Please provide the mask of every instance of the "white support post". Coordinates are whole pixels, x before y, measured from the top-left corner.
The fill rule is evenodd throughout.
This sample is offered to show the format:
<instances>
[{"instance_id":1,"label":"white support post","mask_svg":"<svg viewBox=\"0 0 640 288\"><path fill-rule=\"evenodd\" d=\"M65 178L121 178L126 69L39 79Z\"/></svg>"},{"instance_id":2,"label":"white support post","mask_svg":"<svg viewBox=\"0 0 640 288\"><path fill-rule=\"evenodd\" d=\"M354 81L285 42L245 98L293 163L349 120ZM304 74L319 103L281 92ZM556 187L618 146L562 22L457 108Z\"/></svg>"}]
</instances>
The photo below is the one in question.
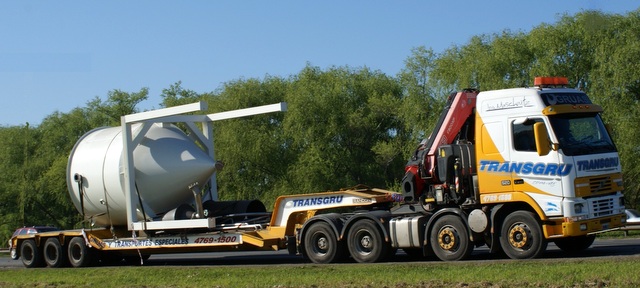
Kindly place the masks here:
<instances>
[{"instance_id":1,"label":"white support post","mask_svg":"<svg viewBox=\"0 0 640 288\"><path fill-rule=\"evenodd\" d=\"M215 161L217 162L214 148L213 133L213 122L203 122L203 128L202 126L203 133L205 138L209 139L206 146L209 156ZM207 200L219 201L218 200L217 181L217 177L218 171L216 171L212 176L209 181L210 193L210 199Z\"/></svg>"},{"instance_id":2,"label":"white support post","mask_svg":"<svg viewBox=\"0 0 640 288\"><path fill-rule=\"evenodd\" d=\"M121 119L123 144L123 161L124 187L127 217L127 223L130 230L133 230L133 224L137 221L136 206L135 188L135 170L133 160L133 151L135 147L132 142L132 129L131 124L126 123L124 115Z\"/></svg>"}]
</instances>

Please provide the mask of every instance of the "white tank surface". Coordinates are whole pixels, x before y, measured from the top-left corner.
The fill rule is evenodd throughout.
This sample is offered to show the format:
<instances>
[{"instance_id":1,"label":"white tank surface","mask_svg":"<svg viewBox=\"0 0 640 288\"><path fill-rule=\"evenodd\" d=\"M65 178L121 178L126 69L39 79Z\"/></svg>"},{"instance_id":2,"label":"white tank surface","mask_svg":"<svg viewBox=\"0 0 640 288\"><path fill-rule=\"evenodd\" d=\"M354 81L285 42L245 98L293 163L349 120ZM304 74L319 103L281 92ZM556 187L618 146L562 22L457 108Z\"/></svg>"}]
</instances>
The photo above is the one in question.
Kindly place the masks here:
<instances>
[{"instance_id":1,"label":"white tank surface","mask_svg":"<svg viewBox=\"0 0 640 288\"><path fill-rule=\"evenodd\" d=\"M143 219L142 211L150 218L155 218L185 203L193 203L193 192L187 187L196 182L205 184L215 171L215 161L175 126L164 126L154 123L133 153L136 186L143 206L138 205L139 220ZM67 185L72 201L77 209L82 213L79 185L82 185L84 212L86 218L91 217L96 224L106 226L112 225L116 226L127 224L123 169L123 143L121 127L96 128L80 138L71 152L67 167ZM134 125L132 129L134 138L141 125Z\"/></svg>"}]
</instances>

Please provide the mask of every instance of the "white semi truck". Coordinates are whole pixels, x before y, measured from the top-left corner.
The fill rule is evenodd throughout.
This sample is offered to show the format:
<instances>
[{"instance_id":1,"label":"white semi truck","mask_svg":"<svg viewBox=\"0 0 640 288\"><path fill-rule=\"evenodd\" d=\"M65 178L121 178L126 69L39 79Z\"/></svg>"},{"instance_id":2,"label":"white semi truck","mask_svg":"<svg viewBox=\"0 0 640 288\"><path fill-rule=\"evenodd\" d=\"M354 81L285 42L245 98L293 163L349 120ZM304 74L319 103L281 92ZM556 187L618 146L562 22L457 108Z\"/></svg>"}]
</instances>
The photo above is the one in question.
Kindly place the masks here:
<instances>
[{"instance_id":1,"label":"white semi truck","mask_svg":"<svg viewBox=\"0 0 640 288\"><path fill-rule=\"evenodd\" d=\"M445 261L465 259L476 246L487 245L494 252L503 251L513 259L535 258L544 252L550 240L566 251L584 250L591 245L596 234L623 226L625 221L621 167L615 146L599 115L602 109L591 102L584 92L566 87L566 78L536 78L534 87L489 91L465 90L451 95L434 131L418 148L407 164L401 192L359 187L340 191L280 196L270 213L259 200L218 201L215 172L223 167L214 154L212 125L214 121L287 110L283 103L207 115L183 115L207 109L203 102L123 116L121 127L95 129L83 136L72 149L67 168L67 182L71 200L88 224L84 229L55 231L15 237L11 246L26 267L80 267L132 260L138 263L153 254L216 251L286 250L317 263L329 263L351 258L359 263L383 261L400 249L414 256L434 256ZM171 123L182 123L181 130Z\"/></svg>"}]
</instances>

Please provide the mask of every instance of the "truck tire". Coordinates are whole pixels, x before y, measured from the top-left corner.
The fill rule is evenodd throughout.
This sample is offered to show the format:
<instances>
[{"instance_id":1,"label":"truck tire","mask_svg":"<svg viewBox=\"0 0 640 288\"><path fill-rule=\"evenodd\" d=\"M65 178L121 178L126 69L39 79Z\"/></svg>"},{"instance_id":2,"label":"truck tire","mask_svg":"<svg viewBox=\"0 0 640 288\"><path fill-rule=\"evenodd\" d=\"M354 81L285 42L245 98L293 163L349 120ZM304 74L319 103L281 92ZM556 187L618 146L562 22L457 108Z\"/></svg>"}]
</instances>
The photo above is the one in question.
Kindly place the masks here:
<instances>
[{"instance_id":1,"label":"truck tire","mask_svg":"<svg viewBox=\"0 0 640 288\"><path fill-rule=\"evenodd\" d=\"M436 221L431 229L430 238L431 247L435 255L442 261L456 261L465 259L470 255L473 249L467 228L460 217L453 215L444 215Z\"/></svg>"},{"instance_id":2,"label":"truck tire","mask_svg":"<svg viewBox=\"0 0 640 288\"><path fill-rule=\"evenodd\" d=\"M587 249L592 245L595 240L596 236L594 235L585 235L583 236L567 237L554 240L554 243L562 250L569 253L575 253L583 251Z\"/></svg>"},{"instance_id":3,"label":"truck tire","mask_svg":"<svg viewBox=\"0 0 640 288\"><path fill-rule=\"evenodd\" d=\"M311 224L304 236L304 246L305 256L314 263L321 264L336 262L341 259L344 253L343 243L339 242L336 234L329 224L320 220L319 222Z\"/></svg>"},{"instance_id":4,"label":"truck tire","mask_svg":"<svg viewBox=\"0 0 640 288\"><path fill-rule=\"evenodd\" d=\"M501 245L506 255L513 259L529 259L538 257L546 250L547 242L542 233L541 226L532 212L526 211L517 211L508 215L505 219L502 225L500 240Z\"/></svg>"},{"instance_id":5,"label":"truck tire","mask_svg":"<svg viewBox=\"0 0 640 288\"><path fill-rule=\"evenodd\" d=\"M28 239L22 242L20 246L20 255L22 259L23 265L28 268L40 267L44 267L45 265L42 254L41 250L37 246L35 240Z\"/></svg>"},{"instance_id":6,"label":"truck tire","mask_svg":"<svg viewBox=\"0 0 640 288\"><path fill-rule=\"evenodd\" d=\"M66 252L65 247L62 246L57 237L47 238L43 247L43 252L44 260L47 266L52 268L56 268L63 267L68 265L68 257Z\"/></svg>"},{"instance_id":7,"label":"truck tire","mask_svg":"<svg viewBox=\"0 0 640 288\"><path fill-rule=\"evenodd\" d=\"M363 219L355 222L349 230L347 240L349 252L353 259L361 263L375 263L383 260L390 254L389 252L391 248L389 243L385 242L382 232L376 223L369 219Z\"/></svg>"},{"instance_id":8,"label":"truck tire","mask_svg":"<svg viewBox=\"0 0 640 288\"><path fill-rule=\"evenodd\" d=\"M91 266L94 262L94 256L93 252L85 243L83 237L73 237L70 241L68 247L68 258L71 266L76 267L86 267Z\"/></svg>"}]
</instances>

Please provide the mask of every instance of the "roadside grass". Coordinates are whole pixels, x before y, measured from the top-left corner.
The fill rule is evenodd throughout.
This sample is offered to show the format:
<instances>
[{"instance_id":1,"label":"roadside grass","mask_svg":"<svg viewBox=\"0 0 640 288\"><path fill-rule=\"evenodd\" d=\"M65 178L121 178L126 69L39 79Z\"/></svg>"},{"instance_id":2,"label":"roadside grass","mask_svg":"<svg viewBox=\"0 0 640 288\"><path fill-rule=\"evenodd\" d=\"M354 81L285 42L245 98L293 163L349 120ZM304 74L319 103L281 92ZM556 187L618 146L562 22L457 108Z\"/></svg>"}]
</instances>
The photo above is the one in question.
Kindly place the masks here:
<instances>
[{"instance_id":1,"label":"roadside grass","mask_svg":"<svg viewBox=\"0 0 640 288\"><path fill-rule=\"evenodd\" d=\"M404 263L308 265L298 264L240 267L169 267L163 266L133 267L71 268L4 269L0 270L0 287L7 287L218 287L640 287L640 257L625 257L582 260L561 259L503 260L480 262L420 262Z\"/></svg>"},{"instance_id":2,"label":"roadside grass","mask_svg":"<svg viewBox=\"0 0 640 288\"><path fill-rule=\"evenodd\" d=\"M612 231L599 234L598 233L598 238L622 238L631 237L636 238L640 237L640 230L627 230L625 235L625 231L619 230L615 230L617 231Z\"/></svg>"}]
</instances>

